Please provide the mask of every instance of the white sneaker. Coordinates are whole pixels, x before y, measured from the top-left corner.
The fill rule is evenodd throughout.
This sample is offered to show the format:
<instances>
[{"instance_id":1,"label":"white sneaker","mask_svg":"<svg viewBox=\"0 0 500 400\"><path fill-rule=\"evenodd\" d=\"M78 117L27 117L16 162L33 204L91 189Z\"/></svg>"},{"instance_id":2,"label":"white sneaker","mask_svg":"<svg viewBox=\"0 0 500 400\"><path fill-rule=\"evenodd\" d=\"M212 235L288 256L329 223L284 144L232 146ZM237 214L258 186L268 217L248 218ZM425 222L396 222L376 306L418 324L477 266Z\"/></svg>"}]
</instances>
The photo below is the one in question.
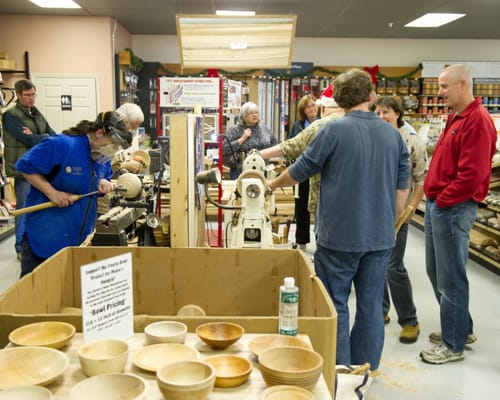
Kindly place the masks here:
<instances>
[{"instance_id":1,"label":"white sneaker","mask_svg":"<svg viewBox=\"0 0 500 400\"><path fill-rule=\"evenodd\" d=\"M306 244L297 244L297 248L300 250L306 250Z\"/></svg>"},{"instance_id":2,"label":"white sneaker","mask_svg":"<svg viewBox=\"0 0 500 400\"><path fill-rule=\"evenodd\" d=\"M464 359L464 352L454 352L447 347L443 344L438 344L429 350L425 350L420 353L422 360L428 363L435 364L442 364L455 361L460 361Z\"/></svg>"}]
</instances>

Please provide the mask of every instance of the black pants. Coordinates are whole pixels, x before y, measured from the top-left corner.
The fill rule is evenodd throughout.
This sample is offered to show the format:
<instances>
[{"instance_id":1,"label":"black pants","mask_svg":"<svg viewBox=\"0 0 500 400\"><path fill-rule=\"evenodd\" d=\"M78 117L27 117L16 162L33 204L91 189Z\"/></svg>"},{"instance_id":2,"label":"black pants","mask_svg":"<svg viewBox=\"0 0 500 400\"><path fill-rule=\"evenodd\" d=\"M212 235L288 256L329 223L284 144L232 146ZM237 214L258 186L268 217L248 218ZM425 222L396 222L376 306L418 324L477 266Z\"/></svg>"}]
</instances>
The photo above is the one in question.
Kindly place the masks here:
<instances>
[{"instance_id":1,"label":"black pants","mask_svg":"<svg viewBox=\"0 0 500 400\"><path fill-rule=\"evenodd\" d=\"M298 190L299 198L295 198L295 209L296 231L296 237L295 242L298 244L306 244L310 242L310 214L308 210L309 186L309 181L308 179L303 182L299 183Z\"/></svg>"},{"instance_id":2,"label":"black pants","mask_svg":"<svg viewBox=\"0 0 500 400\"><path fill-rule=\"evenodd\" d=\"M27 236L25 232L22 242L21 257L21 271L20 278L27 274L31 272L40 264L47 259L40 257L33 253L32 249Z\"/></svg>"}]
</instances>

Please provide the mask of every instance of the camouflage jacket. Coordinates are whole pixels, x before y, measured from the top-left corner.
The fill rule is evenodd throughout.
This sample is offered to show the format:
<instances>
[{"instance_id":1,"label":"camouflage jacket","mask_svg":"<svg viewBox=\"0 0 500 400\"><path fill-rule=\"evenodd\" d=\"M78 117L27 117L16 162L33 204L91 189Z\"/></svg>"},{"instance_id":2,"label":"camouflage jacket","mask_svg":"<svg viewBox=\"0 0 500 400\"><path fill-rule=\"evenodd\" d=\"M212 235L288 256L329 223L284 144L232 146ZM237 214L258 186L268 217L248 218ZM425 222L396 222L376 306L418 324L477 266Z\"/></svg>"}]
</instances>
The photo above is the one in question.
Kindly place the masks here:
<instances>
[{"instance_id":1,"label":"camouflage jacket","mask_svg":"<svg viewBox=\"0 0 500 400\"><path fill-rule=\"evenodd\" d=\"M284 157L287 161L291 161L299 157L301 154L316 136L318 132L327 122L340 118L344 115L343 113L339 114L335 113L336 114L331 114L316 121L303 130L296 136L280 143L280 147ZM315 215L318 203L320 186L320 174L317 174L310 178L308 206L308 211L313 215Z\"/></svg>"}]
</instances>

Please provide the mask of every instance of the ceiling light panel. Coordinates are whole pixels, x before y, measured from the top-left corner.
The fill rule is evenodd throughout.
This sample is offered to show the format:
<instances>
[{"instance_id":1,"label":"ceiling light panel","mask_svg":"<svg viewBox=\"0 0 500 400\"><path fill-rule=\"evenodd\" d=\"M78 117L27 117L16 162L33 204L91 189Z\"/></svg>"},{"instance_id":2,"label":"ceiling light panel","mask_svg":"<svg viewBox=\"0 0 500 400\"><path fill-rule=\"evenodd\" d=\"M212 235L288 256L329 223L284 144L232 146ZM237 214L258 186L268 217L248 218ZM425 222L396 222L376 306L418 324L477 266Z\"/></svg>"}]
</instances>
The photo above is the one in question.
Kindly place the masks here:
<instances>
[{"instance_id":1,"label":"ceiling light panel","mask_svg":"<svg viewBox=\"0 0 500 400\"><path fill-rule=\"evenodd\" d=\"M467 14L455 13L428 13L412 21L405 25L405 27L428 28L435 27L439 27L454 21L465 16Z\"/></svg>"}]
</instances>

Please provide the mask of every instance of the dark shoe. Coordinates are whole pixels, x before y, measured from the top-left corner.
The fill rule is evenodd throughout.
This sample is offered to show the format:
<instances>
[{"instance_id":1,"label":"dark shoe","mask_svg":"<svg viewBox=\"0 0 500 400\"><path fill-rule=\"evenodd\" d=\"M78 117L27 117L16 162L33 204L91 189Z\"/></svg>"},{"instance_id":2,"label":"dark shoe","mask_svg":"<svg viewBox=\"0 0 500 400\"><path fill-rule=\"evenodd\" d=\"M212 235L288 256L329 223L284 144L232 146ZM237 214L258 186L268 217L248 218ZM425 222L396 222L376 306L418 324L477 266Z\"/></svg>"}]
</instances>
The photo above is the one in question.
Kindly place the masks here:
<instances>
[{"instance_id":1,"label":"dark shoe","mask_svg":"<svg viewBox=\"0 0 500 400\"><path fill-rule=\"evenodd\" d=\"M438 344L429 350L420 352L420 356L424 362L435 364L442 364L455 361L462 361L464 358L464 352L454 352L446 346L442 344Z\"/></svg>"},{"instance_id":2,"label":"dark shoe","mask_svg":"<svg viewBox=\"0 0 500 400\"><path fill-rule=\"evenodd\" d=\"M429 339L432 343L439 344L441 343L441 332L433 332L429 335ZM471 344L477 341L477 338L474 333L470 333L467 338L466 343L467 344Z\"/></svg>"},{"instance_id":3,"label":"dark shoe","mask_svg":"<svg viewBox=\"0 0 500 400\"><path fill-rule=\"evenodd\" d=\"M21 257L21 253L17 253L17 260L20 261L21 261L22 255Z\"/></svg>"},{"instance_id":4,"label":"dark shoe","mask_svg":"<svg viewBox=\"0 0 500 400\"><path fill-rule=\"evenodd\" d=\"M384 314L383 319L384 317L384 324L386 325L390 323L390 316L389 318L388 314Z\"/></svg>"},{"instance_id":5,"label":"dark shoe","mask_svg":"<svg viewBox=\"0 0 500 400\"><path fill-rule=\"evenodd\" d=\"M401 331L399 337L399 341L403 343L412 343L416 341L418 337L420 331L419 330L419 325L418 323L412 326L404 326Z\"/></svg>"}]
</instances>

